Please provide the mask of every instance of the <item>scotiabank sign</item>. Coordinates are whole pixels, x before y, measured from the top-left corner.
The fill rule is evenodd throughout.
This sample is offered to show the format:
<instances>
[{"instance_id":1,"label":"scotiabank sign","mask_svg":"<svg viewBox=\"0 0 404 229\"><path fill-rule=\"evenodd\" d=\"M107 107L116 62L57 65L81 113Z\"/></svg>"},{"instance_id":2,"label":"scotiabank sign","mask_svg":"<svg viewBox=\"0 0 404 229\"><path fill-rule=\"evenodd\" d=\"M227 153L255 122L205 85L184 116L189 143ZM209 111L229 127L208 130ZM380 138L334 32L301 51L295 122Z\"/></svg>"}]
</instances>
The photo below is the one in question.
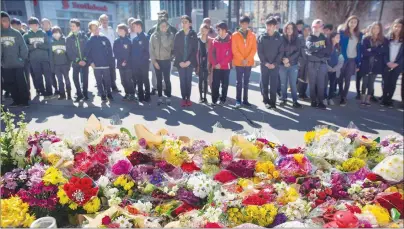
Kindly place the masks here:
<instances>
[{"instance_id":1,"label":"scotiabank sign","mask_svg":"<svg viewBox=\"0 0 404 229\"><path fill-rule=\"evenodd\" d=\"M97 11L101 11L106 12L108 11L108 7L105 5L102 6L94 4L95 3L87 3L75 2L71 2L71 4L70 5L68 0L62 0L63 9L68 9L71 7L75 9L81 9Z\"/></svg>"}]
</instances>

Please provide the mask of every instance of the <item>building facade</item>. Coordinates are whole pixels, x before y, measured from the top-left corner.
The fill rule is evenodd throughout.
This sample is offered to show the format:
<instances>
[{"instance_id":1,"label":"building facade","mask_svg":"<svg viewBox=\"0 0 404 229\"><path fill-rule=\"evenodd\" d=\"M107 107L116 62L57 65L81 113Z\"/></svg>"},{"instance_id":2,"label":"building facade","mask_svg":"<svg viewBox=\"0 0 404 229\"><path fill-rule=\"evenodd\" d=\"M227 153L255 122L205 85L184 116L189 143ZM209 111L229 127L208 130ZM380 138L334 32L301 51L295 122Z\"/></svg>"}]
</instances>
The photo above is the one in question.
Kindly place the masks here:
<instances>
[{"instance_id":1,"label":"building facade","mask_svg":"<svg viewBox=\"0 0 404 229\"><path fill-rule=\"evenodd\" d=\"M256 27L260 28L265 27L265 21L267 17L272 16L278 16L280 17L282 22L281 25L282 25L286 22L288 14L288 1L279 0L269 1L255 0L255 11L256 23L255 27Z\"/></svg>"},{"instance_id":2,"label":"building facade","mask_svg":"<svg viewBox=\"0 0 404 229\"><path fill-rule=\"evenodd\" d=\"M171 18L180 17L185 14L185 1L191 1L189 0L160 0L160 10L167 10ZM204 1L208 1L209 3L209 10L211 10L222 9L224 6L222 0L192 0L192 10L196 10L203 9L203 3Z\"/></svg>"}]
</instances>

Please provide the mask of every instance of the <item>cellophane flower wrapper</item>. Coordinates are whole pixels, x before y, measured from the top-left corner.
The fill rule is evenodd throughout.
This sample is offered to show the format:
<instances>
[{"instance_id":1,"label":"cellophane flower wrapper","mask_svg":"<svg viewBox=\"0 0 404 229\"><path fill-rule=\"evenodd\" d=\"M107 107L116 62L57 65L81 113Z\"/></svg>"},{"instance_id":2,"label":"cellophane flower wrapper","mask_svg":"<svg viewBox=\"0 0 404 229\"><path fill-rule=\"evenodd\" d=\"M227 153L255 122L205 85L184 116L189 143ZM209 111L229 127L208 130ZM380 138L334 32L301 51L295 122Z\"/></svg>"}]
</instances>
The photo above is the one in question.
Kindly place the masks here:
<instances>
[{"instance_id":1,"label":"cellophane flower wrapper","mask_svg":"<svg viewBox=\"0 0 404 229\"><path fill-rule=\"evenodd\" d=\"M312 167L311 163L308 159L307 157L302 154L295 154L293 155L287 155L283 157L278 158L276 163L281 177L286 178L290 177L294 177L305 176L311 173L312 169Z\"/></svg>"},{"instance_id":2,"label":"cellophane flower wrapper","mask_svg":"<svg viewBox=\"0 0 404 229\"><path fill-rule=\"evenodd\" d=\"M372 172L382 177L386 180L395 183L403 181L404 171L403 173L403 168L404 160L403 155L393 155L387 157L374 168L373 168Z\"/></svg>"}]
</instances>

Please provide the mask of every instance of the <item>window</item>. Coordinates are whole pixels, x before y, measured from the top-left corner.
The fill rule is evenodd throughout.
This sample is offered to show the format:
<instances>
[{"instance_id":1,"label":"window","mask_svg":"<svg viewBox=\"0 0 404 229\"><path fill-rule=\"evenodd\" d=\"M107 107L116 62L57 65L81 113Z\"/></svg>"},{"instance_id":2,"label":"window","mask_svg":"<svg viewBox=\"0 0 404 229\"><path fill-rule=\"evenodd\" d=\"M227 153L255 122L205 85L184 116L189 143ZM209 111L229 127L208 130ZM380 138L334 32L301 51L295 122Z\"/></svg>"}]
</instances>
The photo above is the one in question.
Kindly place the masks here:
<instances>
[{"instance_id":1,"label":"window","mask_svg":"<svg viewBox=\"0 0 404 229\"><path fill-rule=\"evenodd\" d=\"M68 14L70 13L66 11L57 10L56 13L56 17L59 18L67 18L70 16Z\"/></svg>"}]
</instances>

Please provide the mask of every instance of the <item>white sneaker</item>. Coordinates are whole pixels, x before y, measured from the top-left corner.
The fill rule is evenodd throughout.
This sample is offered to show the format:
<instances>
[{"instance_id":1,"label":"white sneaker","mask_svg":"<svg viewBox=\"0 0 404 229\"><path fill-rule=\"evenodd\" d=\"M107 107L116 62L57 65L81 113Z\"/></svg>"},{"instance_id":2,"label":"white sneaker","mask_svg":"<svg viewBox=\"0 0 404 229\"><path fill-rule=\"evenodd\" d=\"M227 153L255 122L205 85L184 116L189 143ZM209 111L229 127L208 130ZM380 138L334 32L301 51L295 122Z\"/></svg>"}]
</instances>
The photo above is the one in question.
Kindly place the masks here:
<instances>
[{"instance_id":1,"label":"white sneaker","mask_svg":"<svg viewBox=\"0 0 404 229\"><path fill-rule=\"evenodd\" d=\"M327 99L324 99L323 102L324 106L326 104L328 104L327 101Z\"/></svg>"},{"instance_id":2,"label":"white sneaker","mask_svg":"<svg viewBox=\"0 0 404 229\"><path fill-rule=\"evenodd\" d=\"M328 101L328 105L333 106L335 105L334 101L331 99L329 100Z\"/></svg>"}]
</instances>

